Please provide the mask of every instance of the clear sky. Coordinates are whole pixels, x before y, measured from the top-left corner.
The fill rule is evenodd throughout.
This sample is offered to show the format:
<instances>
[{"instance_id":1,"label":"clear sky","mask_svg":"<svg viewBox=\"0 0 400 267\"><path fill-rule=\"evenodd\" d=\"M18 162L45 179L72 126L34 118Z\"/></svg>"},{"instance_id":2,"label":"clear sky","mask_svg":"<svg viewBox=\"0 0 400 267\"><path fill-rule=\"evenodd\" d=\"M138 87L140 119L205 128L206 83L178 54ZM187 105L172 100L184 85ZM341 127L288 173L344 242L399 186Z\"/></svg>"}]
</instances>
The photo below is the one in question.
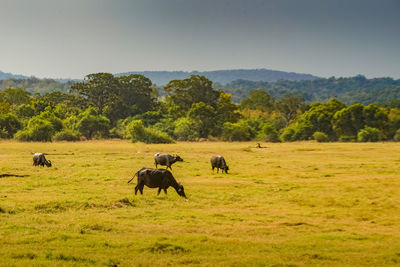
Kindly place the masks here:
<instances>
[{"instance_id":1,"label":"clear sky","mask_svg":"<svg viewBox=\"0 0 400 267\"><path fill-rule=\"evenodd\" d=\"M104 72L112 73L151 70L204 70L263 68L312 74L323 77L365 75L369 78L387 76L400 79L400 0L185 0L0 0L0 71L53 78L82 78L89 73Z\"/></svg>"}]
</instances>

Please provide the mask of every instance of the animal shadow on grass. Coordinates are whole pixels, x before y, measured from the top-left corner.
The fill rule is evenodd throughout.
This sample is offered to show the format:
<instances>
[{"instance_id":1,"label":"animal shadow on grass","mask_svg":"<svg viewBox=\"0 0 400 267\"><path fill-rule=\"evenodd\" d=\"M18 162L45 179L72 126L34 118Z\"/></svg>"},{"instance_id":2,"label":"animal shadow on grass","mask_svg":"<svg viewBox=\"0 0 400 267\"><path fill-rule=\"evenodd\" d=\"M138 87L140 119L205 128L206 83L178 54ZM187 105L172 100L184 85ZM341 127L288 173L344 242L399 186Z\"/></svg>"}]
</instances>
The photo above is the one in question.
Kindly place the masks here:
<instances>
[{"instance_id":1,"label":"animal shadow on grass","mask_svg":"<svg viewBox=\"0 0 400 267\"><path fill-rule=\"evenodd\" d=\"M11 177L25 177L30 175L24 175L10 174L0 174L0 178Z\"/></svg>"}]
</instances>

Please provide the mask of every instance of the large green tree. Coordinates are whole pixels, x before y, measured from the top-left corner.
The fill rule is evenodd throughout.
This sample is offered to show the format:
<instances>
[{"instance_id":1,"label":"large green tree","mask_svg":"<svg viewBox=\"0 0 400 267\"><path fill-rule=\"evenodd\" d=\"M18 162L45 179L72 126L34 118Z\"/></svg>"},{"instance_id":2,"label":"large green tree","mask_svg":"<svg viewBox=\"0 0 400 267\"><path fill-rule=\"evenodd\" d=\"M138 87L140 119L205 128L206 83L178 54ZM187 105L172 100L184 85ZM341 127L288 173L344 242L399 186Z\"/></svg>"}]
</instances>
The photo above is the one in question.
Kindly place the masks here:
<instances>
[{"instance_id":1,"label":"large green tree","mask_svg":"<svg viewBox=\"0 0 400 267\"><path fill-rule=\"evenodd\" d=\"M286 126L290 124L290 122L294 120L304 111L306 106L304 98L300 97L297 97L290 94L286 94L286 95L276 101L276 108L281 116L284 120L286 122Z\"/></svg>"},{"instance_id":2,"label":"large green tree","mask_svg":"<svg viewBox=\"0 0 400 267\"><path fill-rule=\"evenodd\" d=\"M202 102L216 109L219 97L219 91L213 89L212 82L203 76L195 75L190 76L192 77L182 80L172 80L166 85L164 89L167 94L167 96L173 104L180 106L186 110L189 110L193 104L197 103Z\"/></svg>"},{"instance_id":3,"label":"large green tree","mask_svg":"<svg viewBox=\"0 0 400 267\"><path fill-rule=\"evenodd\" d=\"M341 110L341 109L345 108L345 104L335 99L331 99L328 103L315 103L311 104L309 109L303 113L299 121L305 124L309 125L309 129L310 133L307 137L308 140L314 132L322 132L329 136L329 140L335 140L336 136L335 132L332 127L332 120L336 112Z\"/></svg>"},{"instance_id":4,"label":"large green tree","mask_svg":"<svg viewBox=\"0 0 400 267\"><path fill-rule=\"evenodd\" d=\"M356 138L358 131L364 128L364 113L363 115L364 107L362 104L354 104L337 112L334 116L333 121L333 127L338 136L343 138L343 137L350 138L350 140L356 140Z\"/></svg>"},{"instance_id":5,"label":"large green tree","mask_svg":"<svg viewBox=\"0 0 400 267\"><path fill-rule=\"evenodd\" d=\"M108 105L112 105L114 101L116 101L118 86L117 82L113 75L109 73L96 73L94 74L90 74L86 76L83 82L79 82L71 85L71 91L76 93L84 98L90 104L94 106L97 110L99 114L103 114L104 108Z\"/></svg>"},{"instance_id":6,"label":"large green tree","mask_svg":"<svg viewBox=\"0 0 400 267\"><path fill-rule=\"evenodd\" d=\"M198 102L200 103L194 103L191 108L188 112L187 116L196 123L198 132L199 133L199 137L206 138L213 132L215 126L216 120L215 121L216 114L215 109L211 106L203 102Z\"/></svg>"},{"instance_id":7,"label":"large green tree","mask_svg":"<svg viewBox=\"0 0 400 267\"><path fill-rule=\"evenodd\" d=\"M273 110L274 106L274 99L264 90L260 89L256 89L256 90L251 91L249 97L246 98L241 101L241 107L244 108L253 109L257 109L265 112L269 112Z\"/></svg>"}]
</instances>

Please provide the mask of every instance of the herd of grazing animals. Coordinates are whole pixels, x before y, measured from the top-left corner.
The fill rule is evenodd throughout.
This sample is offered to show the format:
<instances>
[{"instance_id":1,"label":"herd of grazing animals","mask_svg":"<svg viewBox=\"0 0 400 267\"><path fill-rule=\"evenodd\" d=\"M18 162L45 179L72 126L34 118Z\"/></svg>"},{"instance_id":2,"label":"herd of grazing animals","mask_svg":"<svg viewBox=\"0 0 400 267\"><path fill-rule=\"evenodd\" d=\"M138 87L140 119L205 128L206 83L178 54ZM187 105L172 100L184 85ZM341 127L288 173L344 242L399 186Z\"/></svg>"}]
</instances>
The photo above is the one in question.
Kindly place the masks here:
<instances>
[{"instance_id":1,"label":"herd of grazing animals","mask_svg":"<svg viewBox=\"0 0 400 267\"><path fill-rule=\"evenodd\" d=\"M135 196L139 190L142 195L143 193L143 189L145 185L150 188L158 188L158 196L162 190L164 190L164 193L167 194L167 188L172 187L175 189L179 196L187 198L184 191L184 187L176 181L172 174L168 169L169 167L172 171L171 165L178 161L184 161L181 157L177 155L174 156L167 154L156 153L154 156L155 164L156 169L147 168L143 168L137 171L134 175L128 182L129 184L137 175L137 184L135 188ZM217 174L220 168L222 172L228 173L229 168L226 163L225 159L222 156L218 155L216 156L212 156L210 160L211 162L212 171L217 167ZM45 164L48 168L52 166L51 161L46 159L43 153L33 153L33 166L40 166L44 167ZM166 169L157 169L158 164L163 166L167 166Z\"/></svg>"}]
</instances>

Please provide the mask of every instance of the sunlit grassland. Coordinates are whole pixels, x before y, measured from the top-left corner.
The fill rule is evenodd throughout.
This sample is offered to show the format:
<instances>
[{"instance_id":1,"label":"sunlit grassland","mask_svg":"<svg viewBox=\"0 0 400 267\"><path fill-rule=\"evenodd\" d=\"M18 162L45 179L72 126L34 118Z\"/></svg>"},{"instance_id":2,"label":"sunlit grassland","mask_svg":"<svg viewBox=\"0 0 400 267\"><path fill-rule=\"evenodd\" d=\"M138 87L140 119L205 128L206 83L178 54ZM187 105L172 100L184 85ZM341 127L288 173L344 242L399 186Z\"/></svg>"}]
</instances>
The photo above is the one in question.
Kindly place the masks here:
<instances>
[{"instance_id":1,"label":"sunlit grassland","mask_svg":"<svg viewBox=\"0 0 400 267\"><path fill-rule=\"evenodd\" d=\"M230 143L214 142L159 145L133 144L126 141L101 141L70 143L24 143L0 141L0 192L0 266L53 265L66 266L71 265L130 266L134 265L155 266L178 265L239 266L245 265L288 266L323 265L372 266L400 265L400 143L321 143L307 142L274 144L264 143L265 148L255 148L255 143ZM153 155L157 152L177 153L185 160L172 165L174 177L184 185L188 200L180 198L172 188L158 196L156 189L144 188L144 195L133 195L135 183L126 184L134 172L143 167L154 167ZM209 160L214 153L224 156L230 168L230 174L212 173ZM44 152L53 163L51 168L33 167L31 152Z\"/></svg>"}]
</instances>

